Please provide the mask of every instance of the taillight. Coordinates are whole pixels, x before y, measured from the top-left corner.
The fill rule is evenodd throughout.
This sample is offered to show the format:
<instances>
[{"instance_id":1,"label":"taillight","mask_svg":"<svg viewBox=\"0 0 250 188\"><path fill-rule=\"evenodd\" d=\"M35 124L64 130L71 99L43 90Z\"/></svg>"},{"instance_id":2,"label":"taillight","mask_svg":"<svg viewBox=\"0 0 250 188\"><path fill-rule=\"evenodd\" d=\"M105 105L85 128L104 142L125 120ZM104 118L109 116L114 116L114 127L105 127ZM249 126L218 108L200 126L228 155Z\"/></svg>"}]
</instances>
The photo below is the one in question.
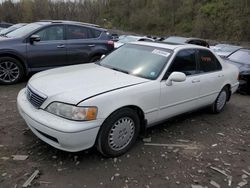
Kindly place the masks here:
<instances>
[{"instance_id":1,"label":"taillight","mask_svg":"<svg viewBox=\"0 0 250 188\"><path fill-rule=\"evenodd\" d=\"M106 42L108 43L106 44L110 45L114 45L114 41L110 40Z\"/></svg>"}]
</instances>

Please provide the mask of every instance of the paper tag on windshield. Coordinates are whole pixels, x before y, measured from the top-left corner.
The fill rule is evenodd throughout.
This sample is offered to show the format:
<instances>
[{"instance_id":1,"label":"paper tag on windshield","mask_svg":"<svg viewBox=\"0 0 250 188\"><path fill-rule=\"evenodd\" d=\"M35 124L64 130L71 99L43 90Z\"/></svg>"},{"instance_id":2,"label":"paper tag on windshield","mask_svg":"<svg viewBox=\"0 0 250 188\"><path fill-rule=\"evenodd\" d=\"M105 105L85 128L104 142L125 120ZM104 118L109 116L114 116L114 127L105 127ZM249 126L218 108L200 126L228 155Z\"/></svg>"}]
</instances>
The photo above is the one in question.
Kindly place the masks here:
<instances>
[{"instance_id":1,"label":"paper tag on windshield","mask_svg":"<svg viewBox=\"0 0 250 188\"><path fill-rule=\"evenodd\" d=\"M168 52L164 51L156 49L155 49L151 52L154 54L160 55L166 57L167 57L171 54Z\"/></svg>"}]
</instances>

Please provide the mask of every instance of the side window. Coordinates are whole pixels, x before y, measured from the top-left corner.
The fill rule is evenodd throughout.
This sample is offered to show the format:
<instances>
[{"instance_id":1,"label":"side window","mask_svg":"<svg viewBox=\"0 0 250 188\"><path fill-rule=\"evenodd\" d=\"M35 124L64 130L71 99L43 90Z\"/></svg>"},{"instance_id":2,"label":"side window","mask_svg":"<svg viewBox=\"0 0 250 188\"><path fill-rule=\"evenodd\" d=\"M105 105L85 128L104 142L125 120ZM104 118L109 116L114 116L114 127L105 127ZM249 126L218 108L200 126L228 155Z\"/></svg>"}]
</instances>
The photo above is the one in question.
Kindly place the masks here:
<instances>
[{"instance_id":1,"label":"side window","mask_svg":"<svg viewBox=\"0 0 250 188\"><path fill-rule=\"evenodd\" d=\"M101 31L100 31L93 29L92 32L93 37L91 38L99 38L101 34Z\"/></svg>"},{"instance_id":2,"label":"side window","mask_svg":"<svg viewBox=\"0 0 250 188\"><path fill-rule=\"evenodd\" d=\"M67 28L67 38L68 40L77 39L84 39L93 38L90 35L90 30L88 28L79 26L68 25Z\"/></svg>"},{"instance_id":3,"label":"side window","mask_svg":"<svg viewBox=\"0 0 250 188\"><path fill-rule=\"evenodd\" d=\"M204 73L204 72L208 72L217 71L222 69L221 65L217 59L210 51L206 50L199 50L198 58L199 64L200 65L199 68L199 72Z\"/></svg>"},{"instance_id":4,"label":"side window","mask_svg":"<svg viewBox=\"0 0 250 188\"><path fill-rule=\"evenodd\" d=\"M42 30L35 34L36 35L38 35L41 39L41 41L47 41L60 40L64 40L64 31L63 26L50 26L52 27L48 27Z\"/></svg>"},{"instance_id":5,"label":"side window","mask_svg":"<svg viewBox=\"0 0 250 188\"><path fill-rule=\"evenodd\" d=\"M173 72L182 72L188 76L189 75L193 75L197 73L196 59L196 51L191 49L189 50L183 50L179 52L178 53L174 59L167 72L168 76L167 77Z\"/></svg>"}]
</instances>

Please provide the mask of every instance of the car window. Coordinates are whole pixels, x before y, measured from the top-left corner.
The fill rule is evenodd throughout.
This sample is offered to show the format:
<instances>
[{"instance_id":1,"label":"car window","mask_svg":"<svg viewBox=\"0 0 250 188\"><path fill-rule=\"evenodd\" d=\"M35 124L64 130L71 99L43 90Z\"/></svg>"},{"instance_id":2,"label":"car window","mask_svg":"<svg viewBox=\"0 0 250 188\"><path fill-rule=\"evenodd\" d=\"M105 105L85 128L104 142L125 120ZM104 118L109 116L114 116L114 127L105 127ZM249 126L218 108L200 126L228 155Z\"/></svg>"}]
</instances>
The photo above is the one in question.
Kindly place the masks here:
<instances>
[{"instance_id":1,"label":"car window","mask_svg":"<svg viewBox=\"0 0 250 188\"><path fill-rule=\"evenodd\" d=\"M196 58L196 51L192 49L187 49L189 50L183 50L177 53L177 54L170 66L165 77L166 78L173 72L181 72L187 75L193 75L197 73Z\"/></svg>"},{"instance_id":2,"label":"car window","mask_svg":"<svg viewBox=\"0 0 250 188\"><path fill-rule=\"evenodd\" d=\"M50 26L52 27L48 27L36 33L35 35L38 35L41 39L41 41L49 41L58 40L62 40L64 39L64 35L63 26Z\"/></svg>"},{"instance_id":3,"label":"car window","mask_svg":"<svg viewBox=\"0 0 250 188\"><path fill-rule=\"evenodd\" d=\"M90 38L99 38L102 32L97 30L93 29L91 33L92 33L92 37Z\"/></svg>"},{"instance_id":4,"label":"car window","mask_svg":"<svg viewBox=\"0 0 250 188\"><path fill-rule=\"evenodd\" d=\"M210 51L206 50L199 50L198 56L199 66L200 66L199 68L199 72L204 73L204 72L208 72L217 71L222 69L221 65L217 59Z\"/></svg>"},{"instance_id":5,"label":"car window","mask_svg":"<svg viewBox=\"0 0 250 188\"><path fill-rule=\"evenodd\" d=\"M67 38L68 40L77 39L82 39L95 38L97 37L92 36L95 34L92 34L91 30L85 27L80 26L76 26L70 25L67 27Z\"/></svg>"}]
</instances>

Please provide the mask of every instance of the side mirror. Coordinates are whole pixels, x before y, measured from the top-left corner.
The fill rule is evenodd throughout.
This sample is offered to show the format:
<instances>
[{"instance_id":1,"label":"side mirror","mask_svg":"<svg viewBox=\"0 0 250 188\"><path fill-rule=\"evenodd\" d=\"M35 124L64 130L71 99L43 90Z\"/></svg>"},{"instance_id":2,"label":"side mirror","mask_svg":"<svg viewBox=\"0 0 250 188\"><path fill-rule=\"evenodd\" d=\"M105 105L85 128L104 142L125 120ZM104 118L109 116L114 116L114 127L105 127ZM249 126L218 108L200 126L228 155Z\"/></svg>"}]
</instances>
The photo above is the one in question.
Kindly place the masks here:
<instances>
[{"instance_id":1,"label":"side mirror","mask_svg":"<svg viewBox=\"0 0 250 188\"><path fill-rule=\"evenodd\" d=\"M186 75L184 73L180 72L174 72L172 73L171 73L166 82L167 87L168 86L171 86L172 84L172 82L184 82L186 79Z\"/></svg>"},{"instance_id":2,"label":"side mirror","mask_svg":"<svg viewBox=\"0 0 250 188\"><path fill-rule=\"evenodd\" d=\"M101 58L102 59L106 57L106 55L102 55Z\"/></svg>"},{"instance_id":3,"label":"side mirror","mask_svg":"<svg viewBox=\"0 0 250 188\"><path fill-rule=\"evenodd\" d=\"M41 39L40 36L36 35L32 35L30 38L30 43L33 44L34 42L38 42L42 40Z\"/></svg>"}]
</instances>

